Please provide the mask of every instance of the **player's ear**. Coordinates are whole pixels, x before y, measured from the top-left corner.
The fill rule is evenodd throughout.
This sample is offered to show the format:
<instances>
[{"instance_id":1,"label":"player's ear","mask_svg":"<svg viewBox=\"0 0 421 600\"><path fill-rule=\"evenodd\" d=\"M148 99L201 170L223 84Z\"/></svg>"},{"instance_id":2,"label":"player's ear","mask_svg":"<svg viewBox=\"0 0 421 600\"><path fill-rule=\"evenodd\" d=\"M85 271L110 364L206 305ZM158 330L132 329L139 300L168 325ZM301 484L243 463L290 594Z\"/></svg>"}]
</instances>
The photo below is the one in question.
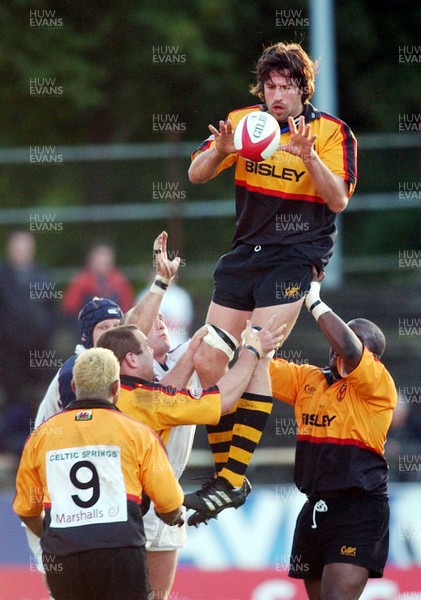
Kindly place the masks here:
<instances>
[{"instance_id":1,"label":"player's ear","mask_svg":"<svg viewBox=\"0 0 421 600\"><path fill-rule=\"evenodd\" d=\"M123 361L127 362L130 367L134 367L136 364L134 357L134 353L132 352L127 352L123 360Z\"/></svg>"},{"instance_id":2,"label":"player's ear","mask_svg":"<svg viewBox=\"0 0 421 600\"><path fill-rule=\"evenodd\" d=\"M76 393L76 388L73 378L71 380L71 388L74 393Z\"/></svg>"},{"instance_id":3,"label":"player's ear","mask_svg":"<svg viewBox=\"0 0 421 600\"><path fill-rule=\"evenodd\" d=\"M120 390L120 381L118 380L116 380L112 385L111 391L112 393L114 404L116 403Z\"/></svg>"}]
</instances>

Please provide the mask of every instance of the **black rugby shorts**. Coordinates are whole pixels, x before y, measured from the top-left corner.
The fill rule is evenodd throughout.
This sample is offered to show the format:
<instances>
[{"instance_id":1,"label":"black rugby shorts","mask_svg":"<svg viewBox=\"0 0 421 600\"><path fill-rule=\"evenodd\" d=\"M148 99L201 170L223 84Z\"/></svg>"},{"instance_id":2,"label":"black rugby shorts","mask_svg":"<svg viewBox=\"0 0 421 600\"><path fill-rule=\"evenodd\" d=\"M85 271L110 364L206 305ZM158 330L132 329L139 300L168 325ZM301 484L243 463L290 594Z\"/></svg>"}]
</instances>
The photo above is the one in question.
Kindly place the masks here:
<instances>
[{"instance_id":1,"label":"black rugby shorts","mask_svg":"<svg viewBox=\"0 0 421 600\"><path fill-rule=\"evenodd\" d=\"M349 563L369 569L369 577L376 578L382 577L388 554L389 542L389 506L387 497L371 496L367 494L349 495L333 499L324 499L322 494L319 499L311 499L306 502L297 519L289 567L289 576L298 579L321 579L324 566L330 563ZM321 500L324 504L317 505Z\"/></svg>"},{"instance_id":2,"label":"black rugby shorts","mask_svg":"<svg viewBox=\"0 0 421 600\"><path fill-rule=\"evenodd\" d=\"M271 306L295 302L301 299L309 289L312 278L312 260L293 247L287 246L254 246L242 244L220 258L214 274L215 286L213 301L220 305L239 310L251 311L255 308Z\"/></svg>"},{"instance_id":3,"label":"black rugby shorts","mask_svg":"<svg viewBox=\"0 0 421 600\"><path fill-rule=\"evenodd\" d=\"M145 546L141 547L111 548L104 548L62 556L43 554L43 562L46 574L47 583L55 600L152 600L153 594L149 584Z\"/></svg>"}]
</instances>

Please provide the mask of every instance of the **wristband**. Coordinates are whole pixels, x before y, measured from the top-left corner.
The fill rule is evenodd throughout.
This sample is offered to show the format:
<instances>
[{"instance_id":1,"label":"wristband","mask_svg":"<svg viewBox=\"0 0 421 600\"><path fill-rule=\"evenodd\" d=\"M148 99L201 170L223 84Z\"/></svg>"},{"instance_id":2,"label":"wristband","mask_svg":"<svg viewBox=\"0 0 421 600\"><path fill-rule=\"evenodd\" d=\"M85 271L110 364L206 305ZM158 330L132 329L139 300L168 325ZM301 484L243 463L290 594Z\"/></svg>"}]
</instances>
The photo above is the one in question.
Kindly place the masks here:
<instances>
[{"instance_id":1,"label":"wristband","mask_svg":"<svg viewBox=\"0 0 421 600\"><path fill-rule=\"evenodd\" d=\"M250 345L246 345L245 348L245 349L250 351L251 352L256 356L259 361L261 357L260 354L256 348Z\"/></svg>"},{"instance_id":2,"label":"wristband","mask_svg":"<svg viewBox=\"0 0 421 600\"><path fill-rule=\"evenodd\" d=\"M163 296L165 292L168 288L169 282L170 284L170 279L157 275L153 283L150 288L150 292Z\"/></svg>"},{"instance_id":3,"label":"wristband","mask_svg":"<svg viewBox=\"0 0 421 600\"><path fill-rule=\"evenodd\" d=\"M331 311L331 308L326 305L320 298L320 282L316 281L312 281L308 292L305 299L305 305L317 322L319 317L326 312Z\"/></svg>"},{"instance_id":4,"label":"wristband","mask_svg":"<svg viewBox=\"0 0 421 600\"><path fill-rule=\"evenodd\" d=\"M320 303L320 283L316 281L312 281L308 292L305 298L305 305L309 312L311 312L314 305L318 300Z\"/></svg>"},{"instance_id":5,"label":"wristband","mask_svg":"<svg viewBox=\"0 0 421 600\"><path fill-rule=\"evenodd\" d=\"M266 358L267 357L271 359L273 358L275 354L275 350L271 350L266 354ZM262 328L259 326L253 326L253 330L258 331L260 331Z\"/></svg>"},{"instance_id":6,"label":"wristband","mask_svg":"<svg viewBox=\"0 0 421 600\"><path fill-rule=\"evenodd\" d=\"M321 315L332 310L331 308L319 299L312 304L312 305L309 309L309 311L315 319L317 322Z\"/></svg>"}]
</instances>

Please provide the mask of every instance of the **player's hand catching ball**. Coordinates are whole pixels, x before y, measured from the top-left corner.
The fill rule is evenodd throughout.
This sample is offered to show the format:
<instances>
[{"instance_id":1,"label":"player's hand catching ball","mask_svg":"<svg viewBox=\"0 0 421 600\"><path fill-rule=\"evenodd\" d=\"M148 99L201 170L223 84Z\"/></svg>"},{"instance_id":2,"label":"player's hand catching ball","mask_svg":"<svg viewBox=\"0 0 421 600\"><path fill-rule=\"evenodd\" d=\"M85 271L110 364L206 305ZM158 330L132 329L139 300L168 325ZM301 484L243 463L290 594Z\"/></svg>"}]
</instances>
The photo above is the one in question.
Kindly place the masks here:
<instances>
[{"instance_id":1,"label":"player's hand catching ball","mask_svg":"<svg viewBox=\"0 0 421 600\"><path fill-rule=\"evenodd\" d=\"M221 120L219 123L219 130L212 125L207 126L214 136L215 142L215 151L223 158L229 154L236 152L234 144L234 133L232 123L230 120L225 121Z\"/></svg>"}]
</instances>

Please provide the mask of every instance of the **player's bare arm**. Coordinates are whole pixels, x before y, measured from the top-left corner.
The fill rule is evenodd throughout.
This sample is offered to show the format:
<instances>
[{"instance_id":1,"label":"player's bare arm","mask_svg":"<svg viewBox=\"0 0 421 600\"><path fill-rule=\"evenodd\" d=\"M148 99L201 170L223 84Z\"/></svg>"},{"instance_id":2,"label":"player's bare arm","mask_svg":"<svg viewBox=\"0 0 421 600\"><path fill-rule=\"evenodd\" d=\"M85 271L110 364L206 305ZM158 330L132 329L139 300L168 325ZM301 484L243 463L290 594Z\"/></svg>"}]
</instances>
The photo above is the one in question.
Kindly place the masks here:
<instances>
[{"instance_id":1,"label":"player's bare arm","mask_svg":"<svg viewBox=\"0 0 421 600\"><path fill-rule=\"evenodd\" d=\"M219 165L225 157L232 153L236 152L233 139L233 127L230 120L225 121L221 120L219 123L219 130L212 125L207 126L215 138L215 146L197 155L194 159L188 171L189 178L192 184L204 183L213 178Z\"/></svg>"},{"instance_id":2,"label":"player's bare arm","mask_svg":"<svg viewBox=\"0 0 421 600\"><path fill-rule=\"evenodd\" d=\"M172 370L160 380L161 385L170 385L179 388L185 387L192 376L194 371L194 356L208 331L206 326L202 326L193 336L185 353L180 358Z\"/></svg>"},{"instance_id":3,"label":"player's bare arm","mask_svg":"<svg viewBox=\"0 0 421 600\"><path fill-rule=\"evenodd\" d=\"M348 203L348 193L347 184L336 174L332 173L320 159L314 148L314 143L317 138L317 135L310 136L310 125L305 123L304 116L299 118L298 126L296 126L292 117L287 118L291 133L290 142L280 146L280 150L284 151L299 157L304 162L318 193L333 212L339 213L345 209Z\"/></svg>"},{"instance_id":4,"label":"player's bare arm","mask_svg":"<svg viewBox=\"0 0 421 600\"><path fill-rule=\"evenodd\" d=\"M20 516L21 521L25 524L28 529L38 537L41 538L43 531L43 526L44 514L42 513L35 517L28 517Z\"/></svg>"},{"instance_id":5,"label":"player's bare arm","mask_svg":"<svg viewBox=\"0 0 421 600\"><path fill-rule=\"evenodd\" d=\"M173 277L177 274L181 259L177 256L170 261L167 254L167 245L168 235L166 231L162 231L155 240L153 248L154 254L154 262L156 269L156 274L155 281L151 288L140 301L137 305L132 308L124 317L121 324L131 324L135 325L147 336L152 328L154 320L157 318L163 295Z\"/></svg>"},{"instance_id":6,"label":"player's bare arm","mask_svg":"<svg viewBox=\"0 0 421 600\"><path fill-rule=\"evenodd\" d=\"M155 511L158 517L167 524L170 525L176 525L181 526L184 522L181 518L182 513L181 508L178 508L168 513L162 513Z\"/></svg>"},{"instance_id":7,"label":"player's bare arm","mask_svg":"<svg viewBox=\"0 0 421 600\"><path fill-rule=\"evenodd\" d=\"M342 358L344 371L348 374L357 367L361 359L363 351L363 345L357 336L345 322L326 305L320 299L320 286L321 282L324 277L324 271L317 275L317 270L314 266L313 271L314 277L308 294L305 301L308 309L316 318L318 324L321 330L331 347L334 353ZM318 312L320 312L320 316L316 317Z\"/></svg>"},{"instance_id":8,"label":"player's bare arm","mask_svg":"<svg viewBox=\"0 0 421 600\"><path fill-rule=\"evenodd\" d=\"M270 357L266 354L257 364L253 374L247 387L245 391L248 393L250 393L267 396L268 397L272 395L271 379L270 378L269 369Z\"/></svg>"}]
</instances>

